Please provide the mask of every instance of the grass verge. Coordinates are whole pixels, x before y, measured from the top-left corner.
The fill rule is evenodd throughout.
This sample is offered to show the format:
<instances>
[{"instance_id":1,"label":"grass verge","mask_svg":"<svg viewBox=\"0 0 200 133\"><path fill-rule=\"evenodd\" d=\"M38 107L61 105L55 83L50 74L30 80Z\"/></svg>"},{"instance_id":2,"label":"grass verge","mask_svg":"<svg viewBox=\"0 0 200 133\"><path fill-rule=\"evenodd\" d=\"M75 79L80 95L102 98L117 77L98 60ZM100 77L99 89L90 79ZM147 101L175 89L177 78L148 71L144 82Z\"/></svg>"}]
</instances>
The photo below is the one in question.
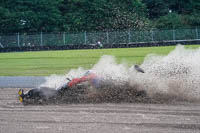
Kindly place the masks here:
<instances>
[{"instance_id":1,"label":"grass verge","mask_svg":"<svg viewBox=\"0 0 200 133\"><path fill-rule=\"evenodd\" d=\"M111 55L115 56L118 63L122 62L126 62L129 64L141 64L143 61L145 56L151 53L155 53L161 55L166 55L176 47L174 46L168 46L166 47L154 47L132 48L126 48L110 49L106 49L74 50L52 51L27 52L2 53L0 53L0 76L45 76L53 74L63 74L67 73L70 69L75 69L79 67L90 68L96 63L97 63L101 56L104 55ZM185 47L195 48L199 47L199 45L188 45Z\"/></svg>"}]
</instances>

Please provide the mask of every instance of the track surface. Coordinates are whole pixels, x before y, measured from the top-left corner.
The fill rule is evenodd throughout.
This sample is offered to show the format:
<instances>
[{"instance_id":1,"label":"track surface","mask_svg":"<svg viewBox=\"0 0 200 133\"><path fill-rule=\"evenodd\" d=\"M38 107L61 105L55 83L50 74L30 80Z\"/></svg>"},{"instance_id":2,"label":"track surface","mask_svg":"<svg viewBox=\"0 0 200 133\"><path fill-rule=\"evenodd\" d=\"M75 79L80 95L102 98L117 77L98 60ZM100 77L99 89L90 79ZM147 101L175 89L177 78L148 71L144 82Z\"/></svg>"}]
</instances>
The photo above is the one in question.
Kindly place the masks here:
<instances>
[{"instance_id":1,"label":"track surface","mask_svg":"<svg viewBox=\"0 0 200 133\"><path fill-rule=\"evenodd\" d=\"M89 132L100 133L104 132L115 133L124 132L122 133L137 132L153 132L151 133L159 132L200 132L200 104L190 103L179 103L171 105L161 104L144 104L140 103L108 104L109 103L101 104L73 104L51 105L40 105L24 106L18 102L17 97L17 93L18 89L14 88L0 88L0 133L36 133L40 132L47 133L61 133L65 132L70 133L83 133Z\"/></svg>"},{"instance_id":2,"label":"track surface","mask_svg":"<svg viewBox=\"0 0 200 133\"><path fill-rule=\"evenodd\" d=\"M15 76L17 77L13 76L14 77L6 76L0 76L0 87L7 88L11 88L15 87L14 88L18 87L23 88L33 88L37 87L43 83L45 82L45 77L39 76L41 77L37 76Z\"/></svg>"}]
</instances>

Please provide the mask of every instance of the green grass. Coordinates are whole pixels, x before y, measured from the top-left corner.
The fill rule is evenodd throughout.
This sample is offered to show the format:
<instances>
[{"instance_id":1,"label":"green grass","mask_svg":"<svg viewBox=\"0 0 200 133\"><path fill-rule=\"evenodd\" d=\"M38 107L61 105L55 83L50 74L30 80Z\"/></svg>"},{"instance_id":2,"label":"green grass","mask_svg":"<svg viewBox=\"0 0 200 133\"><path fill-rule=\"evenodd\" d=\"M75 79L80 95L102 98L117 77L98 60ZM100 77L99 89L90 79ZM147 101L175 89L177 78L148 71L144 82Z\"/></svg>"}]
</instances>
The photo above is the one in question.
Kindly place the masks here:
<instances>
[{"instance_id":1,"label":"green grass","mask_svg":"<svg viewBox=\"0 0 200 133\"><path fill-rule=\"evenodd\" d=\"M175 48L174 46L170 46L166 47L155 47L133 48L129 48L109 49L105 49L83 50L74 50L52 51L29 52L2 53L0 53L0 76L44 76L54 74L63 74L67 73L70 69L75 68L75 69L79 67L90 68L99 60L102 55L112 55L116 57L118 63L126 61L127 63L131 64L135 63L140 64L143 62L144 58L147 54L154 53L161 55L165 55ZM200 46L197 45L190 45L186 47L196 48Z\"/></svg>"}]
</instances>

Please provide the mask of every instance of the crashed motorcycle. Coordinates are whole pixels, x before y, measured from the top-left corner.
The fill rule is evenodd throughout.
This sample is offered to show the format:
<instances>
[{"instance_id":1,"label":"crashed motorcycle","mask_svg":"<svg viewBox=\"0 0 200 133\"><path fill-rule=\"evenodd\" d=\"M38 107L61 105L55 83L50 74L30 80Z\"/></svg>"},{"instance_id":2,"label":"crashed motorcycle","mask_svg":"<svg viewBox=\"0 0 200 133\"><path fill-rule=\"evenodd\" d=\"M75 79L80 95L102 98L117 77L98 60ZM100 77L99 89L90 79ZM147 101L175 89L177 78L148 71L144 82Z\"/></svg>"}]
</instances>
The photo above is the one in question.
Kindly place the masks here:
<instances>
[{"instance_id":1,"label":"crashed motorcycle","mask_svg":"<svg viewBox=\"0 0 200 133\"><path fill-rule=\"evenodd\" d=\"M87 102L91 102L110 101L116 101L116 102L123 98L127 96L126 95L134 94L135 95L131 97L143 96L146 95L144 91L138 91L134 89L130 88L127 92L125 92L123 88L125 86L120 86L120 84L115 84L115 81L110 80L108 81L103 79L99 77L94 73L88 71L82 77L78 78L71 79L67 78L68 82L59 88L56 89L54 88L43 87L37 88L32 89L25 93L23 89L20 89L18 93L19 97L19 101L24 104L31 104L58 103L62 102L67 103L71 103L76 102L74 103ZM144 70L137 65L135 65L134 68L137 72L144 73ZM91 92L91 88L93 89Z\"/></svg>"}]
</instances>

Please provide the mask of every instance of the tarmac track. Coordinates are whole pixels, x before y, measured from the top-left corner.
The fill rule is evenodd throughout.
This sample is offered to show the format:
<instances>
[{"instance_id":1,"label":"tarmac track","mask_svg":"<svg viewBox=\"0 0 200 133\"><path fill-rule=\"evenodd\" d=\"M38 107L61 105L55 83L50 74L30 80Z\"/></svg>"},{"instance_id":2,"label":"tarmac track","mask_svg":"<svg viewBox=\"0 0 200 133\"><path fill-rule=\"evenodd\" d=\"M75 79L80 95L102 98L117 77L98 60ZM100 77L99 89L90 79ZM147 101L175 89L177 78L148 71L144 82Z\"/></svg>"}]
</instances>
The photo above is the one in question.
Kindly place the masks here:
<instances>
[{"instance_id":1,"label":"tarmac track","mask_svg":"<svg viewBox=\"0 0 200 133\"><path fill-rule=\"evenodd\" d=\"M115 104L111 103L95 104L71 104L49 105L29 105L25 106L19 102L17 96L18 88L4 88L0 88L0 133L36 133L40 132L45 133L64 133L62 132L71 133L82 133L86 132L101 133L105 132L111 133L150 132L154 133L156 132L160 133L167 132L176 132L184 133L182 132L200 133L200 103L187 103L187 102L168 104L155 104L133 103L123 103Z\"/></svg>"}]
</instances>

